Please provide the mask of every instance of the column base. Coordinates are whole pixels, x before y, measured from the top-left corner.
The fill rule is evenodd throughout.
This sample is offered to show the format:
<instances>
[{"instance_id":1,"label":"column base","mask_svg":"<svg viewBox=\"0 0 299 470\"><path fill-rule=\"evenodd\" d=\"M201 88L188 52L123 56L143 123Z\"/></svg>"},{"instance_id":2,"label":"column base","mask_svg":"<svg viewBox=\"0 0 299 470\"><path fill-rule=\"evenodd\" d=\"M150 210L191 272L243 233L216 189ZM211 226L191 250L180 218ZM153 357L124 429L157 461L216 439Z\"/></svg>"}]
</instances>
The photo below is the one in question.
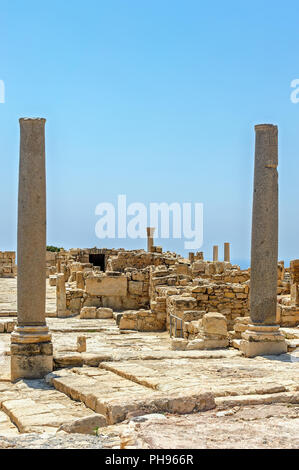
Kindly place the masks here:
<instances>
[{"instance_id":1,"label":"column base","mask_svg":"<svg viewBox=\"0 0 299 470\"><path fill-rule=\"evenodd\" d=\"M51 340L51 336L46 326L39 327L31 326L17 326L11 336L11 381L14 382L20 379L37 379L42 378L49 373L53 371L53 346Z\"/></svg>"},{"instance_id":2,"label":"column base","mask_svg":"<svg viewBox=\"0 0 299 470\"><path fill-rule=\"evenodd\" d=\"M269 355L278 355L283 354L287 352L287 344L284 337L279 330L279 325L248 325L248 329L242 334L242 339L240 343L240 349L246 357L251 357Z\"/></svg>"}]
</instances>

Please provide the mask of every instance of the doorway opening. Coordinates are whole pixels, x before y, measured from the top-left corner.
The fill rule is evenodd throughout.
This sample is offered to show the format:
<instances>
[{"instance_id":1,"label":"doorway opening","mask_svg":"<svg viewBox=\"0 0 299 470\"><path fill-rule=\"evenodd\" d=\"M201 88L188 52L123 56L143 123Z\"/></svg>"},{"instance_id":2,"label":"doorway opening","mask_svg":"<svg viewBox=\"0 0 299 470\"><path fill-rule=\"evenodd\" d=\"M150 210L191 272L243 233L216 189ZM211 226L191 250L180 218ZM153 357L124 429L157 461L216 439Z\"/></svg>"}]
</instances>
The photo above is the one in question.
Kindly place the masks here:
<instances>
[{"instance_id":1,"label":"doorway opening","mask_svg":"<svg viewBox=\"0 0 299 470\"><path fill-rule=\"evenodd\" d=\"M100 267L101 271L105 272L106 265L105 261L105 254L90 254L89 257L89 262L93 264L94 266L99 267Z\"/></svg>"}]
</instances>

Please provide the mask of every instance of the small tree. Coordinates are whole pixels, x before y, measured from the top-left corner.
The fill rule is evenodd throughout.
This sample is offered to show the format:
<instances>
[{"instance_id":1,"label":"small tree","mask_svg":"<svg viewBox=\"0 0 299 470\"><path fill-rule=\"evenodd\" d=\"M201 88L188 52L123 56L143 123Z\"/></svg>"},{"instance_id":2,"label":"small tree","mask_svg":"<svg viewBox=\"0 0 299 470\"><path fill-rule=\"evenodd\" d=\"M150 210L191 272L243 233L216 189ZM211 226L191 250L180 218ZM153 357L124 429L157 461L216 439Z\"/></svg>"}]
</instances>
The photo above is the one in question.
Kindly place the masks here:
<instances>
[{"instance_id":1,"label":"small tree","mask_svg":"<svg viewBox=\"0 0 299 470\"><path fill-rule=\"evenodd\" d=\"M46 247L47 251L52 252L60 252L62 248L61 248L54 246L48 246Z\"/></svg>"}]
</instances>

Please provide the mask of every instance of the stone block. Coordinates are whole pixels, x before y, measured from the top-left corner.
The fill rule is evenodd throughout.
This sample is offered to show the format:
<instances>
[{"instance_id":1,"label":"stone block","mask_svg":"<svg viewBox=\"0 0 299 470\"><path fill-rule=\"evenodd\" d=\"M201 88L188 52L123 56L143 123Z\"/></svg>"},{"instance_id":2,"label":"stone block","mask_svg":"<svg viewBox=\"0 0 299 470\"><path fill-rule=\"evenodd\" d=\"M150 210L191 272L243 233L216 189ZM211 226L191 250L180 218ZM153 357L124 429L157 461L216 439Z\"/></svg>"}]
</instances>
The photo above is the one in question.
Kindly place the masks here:
<instances>
[{"instance_id":1,"label":"stone block","mask_svg":"<svg viewBox=\"0 0 299 470\"><path fill-rule=\"evenodd\" d=\"M215 312L211 312L204 315L202 321L202 326L204 334L207 335L212 334L222 336L227 336L227 322L225 316L220 313Z\"/></svg>"},{"instance_id":2,"label":"stone block","mask_svg":"<svg viewBox=\"0 0 299 470\"><path fill-rule=\"evenodd\" d=\"M80 312L80 319L93 319L97 318L97 308L95 307L83 307Z\"/></svg>"},{"instance_id":3,"label":"stone block","mask_svg":"<svg viewBox=\"0 0 299 470\"><path fill-rule=\"evenodd\" d=\"M56 275L49 275L49 285L52 287L56 286L56 282L57 278Z\"/></svg>"},{"instance_id":4,"label":"stone block","mask_svg":"<svg viewBox=\"0 0 299 470\"><path fill-rule=\"evenodd\" d=\"M103 415L94 413L90 416L78 419L69 424L65 424L60 427L58 431L63 431L67 433L71 433L86 434L94 435L96 429L107 426L107 420Z\"/></svg>"},{"instance_id":5,"label":"stone block","mask_svg":"<svg viewBox=\"0 0 299 470\"><path fill-rule=\"evenodd\" d=\"M97 308L96 314L96 318L100 319L113 318L113 310L111 308L107 308L101 307L99 308Z\"/></svg>"},{"instance_id":6,"label":"stone block","mask_svg":"<svg viewBox=\"0 0 299 470\"><path fill-rule=\"evenodd\" d=\"M129 293L133 295L142 295L143 289L143 282L139 281L129 281Z\"/></svg>"},{"instance_id":7,"label":"stone block","mask_svg":"<svg viewBox=\"0 0 299 470\"><path fill-rule=\"evenodd\" d=\"M77 351L81 353L84 352L86 352L86 337L84 336L78 336L77 339Z\"/></svg>"},{"instance_id":8,"label":"stone block","mask_svg":"<svg viewBox=\"0 0 299 470\"><path fill-rule=\"evenodd\" d=\"M85 280L86 293L90 295L97 296L127 296L127 277L124 275L113 277L115 276L107 276L103 275L101 276L97 276L89 278Z\"/></svg>"}]
</instances>

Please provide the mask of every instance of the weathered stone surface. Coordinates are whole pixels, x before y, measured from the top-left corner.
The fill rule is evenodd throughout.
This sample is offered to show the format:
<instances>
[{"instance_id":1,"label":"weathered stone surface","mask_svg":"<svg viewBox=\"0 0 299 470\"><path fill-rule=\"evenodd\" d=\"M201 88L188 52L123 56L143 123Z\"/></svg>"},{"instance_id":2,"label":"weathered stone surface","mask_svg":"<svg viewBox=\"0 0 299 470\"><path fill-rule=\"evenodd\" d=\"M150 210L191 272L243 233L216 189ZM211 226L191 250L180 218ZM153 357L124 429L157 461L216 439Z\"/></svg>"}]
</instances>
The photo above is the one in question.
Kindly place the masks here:
<instances>
[{"instance_id":1,"label":"weathered stone surface","mask_svg":"<svg viewBox=\"0 0 299 470\"><path fill-rule=\"evenodd\" d=\"M127 296L127 277L123 275L115 277L103 275L95 277L85 279L86 288L86 292L91 295L100 296Z\"/></svg>"},{"instance_id":2,"label":"weathered stone surface","mask_svg":"<svg viewBox=\"0 0 299 470\"><path fill-rule=\"evenodd\" d=\"M103 319L109 318L113 318L113 310L111 308L107 308L102 307L98 308L97 309L96 314L96 318Z\"/></svg>"},{"instance_id":3,"label":"weathered stone surface","mask_svg":"<svg viewBox=\"0 0 299 470\"><path fill-rule=\"evenodd\" d=\"M14 381L20 378L39 378L53 370L53 356L41 350L41 354L28 356L28 350L27 343L48 343L52 340L46 326L45 317L46 282L46 188L45 165L45 119L20 119L20 154L19 177L18 222L18 323L11 337L12 346L16 343L25 345L26 352L24 356L20 348L17 355L11 353L11 380Z\"/></svg>"},{"instance_id":4,"label":"weathered stone surface","mask_svg":"<svg viewBox=\"0 0 299 470\"><path fill-rule=\"evenodd\" d=\"M80 318L83 319L93 319L97 318L97 308L95 307L83 307L80 312Z\"/></svg>"},{"instance_id":5,"label":"weathered stone surface","mask_svg":"<svg viewBox=\"0 0 299 470\"><path fill-rule=\"evenodd\" d=\"M223 336L226 337L227 335L227 323L225 317L220 313L215 312L211 312L206 314L205 314L202 319L202 325L204 334L215 335Z\"/></svg>"},{"instance_id":6,"label":"weathered stone surface","mask_svg":"<svg viewBox=\"0 0 299 470\"><path fill-rule=\"evenodd\" d=\"M277 283L278 241L278 175L277 171L278 161L278 131L277 126L269 125L256 125L256 136L253 205L252 228L251 261L251 289L250 304L251 310L250 315L253 323L258 324L274 324L276 319Z\"/></svg>"},{"instance_id":7,"label":"weathered stone surface","mask_svg":"<svg viewBox=\"0 0 299 470\"><path fill-rule=\"evenodd\" d=\"M86 352L86 337L84 336L78 336L77 339L77 350L79 353Z\"/></svg>"},{"instance_id":8,"label":"weathered stone surface","mask_svg":"<svg viewBox=\"0 0 299 470\"><path fill-rule=\"evenodd\" d=\"M93 435L97 432L98 428L106 426L107 424L106 418L102 415L98 414L92 414L92 415L82 418L77 419L73 422L69 424L64 424L60 427L58 431L64 431L68 433L87 434L93 434Z\"/></svg>"}]
</instances>

